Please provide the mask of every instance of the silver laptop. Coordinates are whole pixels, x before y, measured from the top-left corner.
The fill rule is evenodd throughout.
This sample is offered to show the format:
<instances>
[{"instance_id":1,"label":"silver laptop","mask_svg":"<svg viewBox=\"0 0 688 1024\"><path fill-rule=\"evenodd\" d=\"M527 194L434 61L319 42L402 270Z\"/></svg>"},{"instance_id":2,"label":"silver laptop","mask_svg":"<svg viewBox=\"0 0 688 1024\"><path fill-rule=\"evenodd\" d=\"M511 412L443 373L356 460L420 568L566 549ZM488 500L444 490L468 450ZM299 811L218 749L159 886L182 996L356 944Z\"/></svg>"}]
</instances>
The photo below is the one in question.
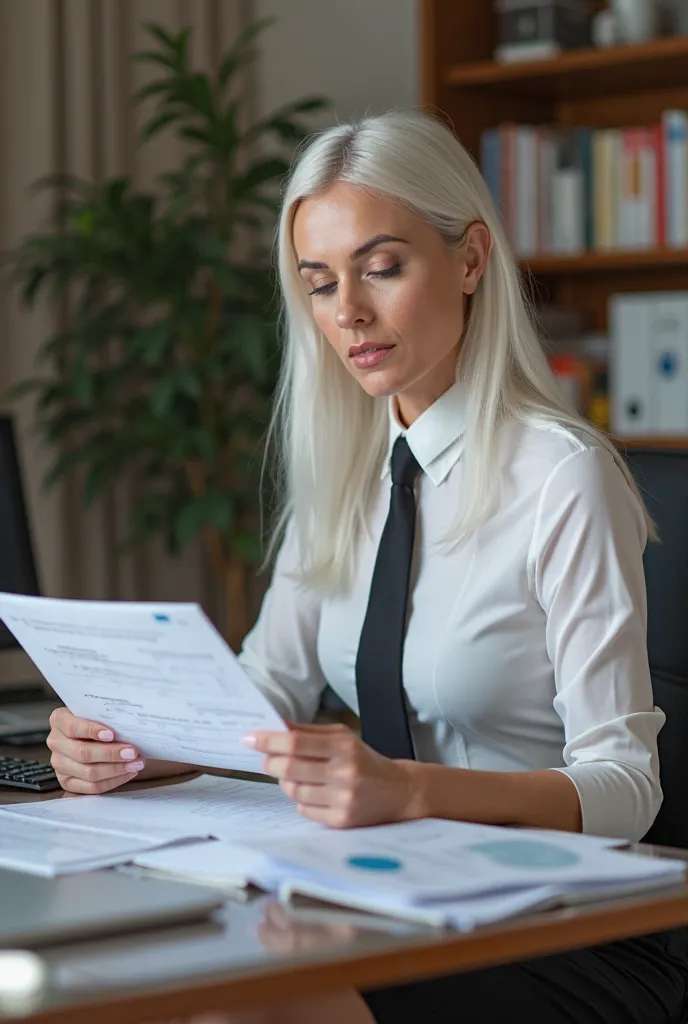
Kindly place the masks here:
<instances>
[{"instance_id":1,"label":"silver laptop","mask_svg":"<svg viewBox=\"0 0 688 1024\"><path fill-rule=\"evenodd\" d=\"M222 895L207 888L155 879L139 878L109 870L96 871L48 879L0 868L0 949L16 947L36 948L64 942L204 919L224 902Z\"/></svg>"}]
</instances>

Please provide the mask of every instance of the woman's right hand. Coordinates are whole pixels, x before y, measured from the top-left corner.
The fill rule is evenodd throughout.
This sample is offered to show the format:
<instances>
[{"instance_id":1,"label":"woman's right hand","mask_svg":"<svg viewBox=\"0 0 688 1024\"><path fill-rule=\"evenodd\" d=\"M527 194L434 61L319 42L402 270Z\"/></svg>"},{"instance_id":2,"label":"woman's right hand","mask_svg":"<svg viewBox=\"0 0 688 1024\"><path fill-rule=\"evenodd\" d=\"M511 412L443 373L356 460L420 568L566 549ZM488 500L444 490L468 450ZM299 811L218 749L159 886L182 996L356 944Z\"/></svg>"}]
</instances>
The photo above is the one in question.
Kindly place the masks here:
<instances>
[{"instance_id":1,"label":"woman's right hand","mask_svg":"<svg viewBox=\"0 0 688 1024\"><path fill-rule=\"evenodd\" d=\"M76 794L101 794L113 790L134 779L145 766L133 744L115 742L113 733L107 726L77 717L63 706L52 712L50 719L51 730L46 742L52 752L51 763L64 790Z\"/></svg>"}]
</instances>

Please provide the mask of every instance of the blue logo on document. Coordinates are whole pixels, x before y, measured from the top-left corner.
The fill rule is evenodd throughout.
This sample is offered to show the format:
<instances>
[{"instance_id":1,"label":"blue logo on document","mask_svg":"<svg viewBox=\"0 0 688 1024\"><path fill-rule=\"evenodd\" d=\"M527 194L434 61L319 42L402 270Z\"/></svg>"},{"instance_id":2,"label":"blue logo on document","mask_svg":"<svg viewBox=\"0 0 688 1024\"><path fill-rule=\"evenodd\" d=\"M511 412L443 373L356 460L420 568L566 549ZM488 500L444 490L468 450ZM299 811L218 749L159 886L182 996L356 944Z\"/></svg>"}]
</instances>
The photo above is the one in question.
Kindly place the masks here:
<instances>
[{"instance_id":1,"label":"blue logo on document","mask_svg":"<svg viewBox=\"0 0 688 1024\"><path fill-rule=\"evenodd\" d=\"M469 847L470 850L481 853L499 865L510 867L542 869L551 869L571 867L579 862L579 856L568 850L546 842L530 840L507 840L478 843Z\"/></svg>"},{"instance_id":2,"label":"blue logo on document","mask_svg":"<svg viewBox=\"0 0 688 1024\"><path fill-rule=\"evenodd\" d=\"M362 871L381 872L394 872L400 870L403 866L401 862L395 858L373 855L355 855L347 858L347 865Z\"/></svg>"},{"instance_id":3,"label":"blue logo on document","mask_svg":"<svg viewBox=\"0 0 688 1024\"><path fill-rule=\"evenodd\" d=\"M165 614L154 614L153 617L156 621L163 622L169 622L170 620L169 616Z\"/></svg>"}]
</instances>

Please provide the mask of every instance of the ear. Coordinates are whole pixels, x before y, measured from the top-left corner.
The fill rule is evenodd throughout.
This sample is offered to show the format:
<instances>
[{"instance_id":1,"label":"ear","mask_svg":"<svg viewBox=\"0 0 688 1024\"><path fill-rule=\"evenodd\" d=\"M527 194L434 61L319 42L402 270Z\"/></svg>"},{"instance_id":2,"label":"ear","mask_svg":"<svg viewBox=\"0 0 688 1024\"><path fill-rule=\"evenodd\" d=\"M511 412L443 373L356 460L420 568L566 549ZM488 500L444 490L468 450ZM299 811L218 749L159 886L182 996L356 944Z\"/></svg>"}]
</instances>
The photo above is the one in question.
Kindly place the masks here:
<instances>
[{"instance_id":1,"label":"ear","mask_svg":"<svg viewBox=\"0 0 688 1024\"><path fill-rule=\"evenodd\" d=\"M486 225L482 222L475 222L467 227L466 238L463 248L464 252L464 268L463 290L466 295L474 294L485 269L492 245L491 235Z\"/></svg>"}]
</instances>

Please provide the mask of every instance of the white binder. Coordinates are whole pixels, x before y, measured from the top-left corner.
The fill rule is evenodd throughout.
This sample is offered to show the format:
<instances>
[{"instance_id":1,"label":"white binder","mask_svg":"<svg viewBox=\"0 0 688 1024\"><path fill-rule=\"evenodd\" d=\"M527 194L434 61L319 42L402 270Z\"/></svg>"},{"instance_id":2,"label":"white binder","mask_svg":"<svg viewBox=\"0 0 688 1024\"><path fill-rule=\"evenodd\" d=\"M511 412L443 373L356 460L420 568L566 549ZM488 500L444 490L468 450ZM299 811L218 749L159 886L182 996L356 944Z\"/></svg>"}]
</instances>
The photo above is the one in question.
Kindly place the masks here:
<instances>
[{"instance_id":1,"label":"white binder","mask_svg":"<svg viewBox=\"0 0 688 1024\"><path fill-rule=\"evenodd\" d=\"M611 426L613 433L623 437L643 436L649 433L654 411L651 407L651 383L653 379L652 357L650 341L650 320L652 301L647 294L622 294L612 296L610 304L611 352L610 380L611 390Z\"/></svg>"},{"instance_id":2,"label":"white binder","mask_svg":"<svg viewBox=\"0 0 688 1024\"><path fill-rule=\"evenodd\" d=\"M688 292L661 293L651 300L650 330L652 359L650 418L648 433L663 435L679 435L688 433Z\"/></svg>"}]
</instances>

